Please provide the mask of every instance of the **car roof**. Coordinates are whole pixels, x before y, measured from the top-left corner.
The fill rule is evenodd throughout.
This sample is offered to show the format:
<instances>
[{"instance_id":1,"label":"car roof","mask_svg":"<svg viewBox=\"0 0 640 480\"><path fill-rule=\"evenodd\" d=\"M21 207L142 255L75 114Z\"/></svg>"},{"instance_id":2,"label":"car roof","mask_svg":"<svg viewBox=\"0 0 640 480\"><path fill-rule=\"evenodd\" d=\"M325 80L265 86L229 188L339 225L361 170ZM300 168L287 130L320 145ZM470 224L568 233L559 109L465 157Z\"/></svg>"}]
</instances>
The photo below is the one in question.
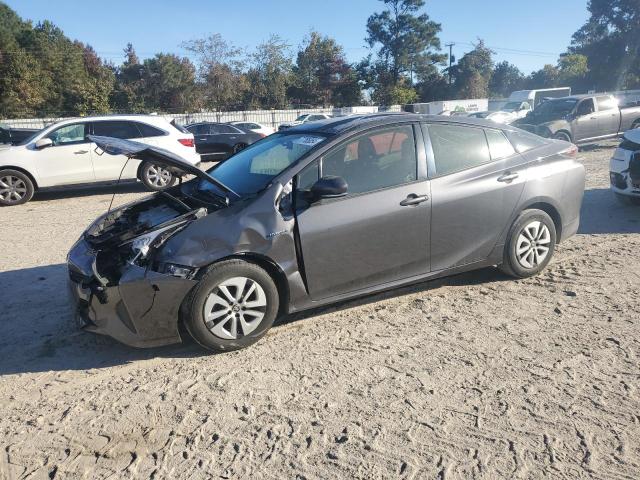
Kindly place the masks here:
<instances>
[{"instance_id":1,"label":"car roof","mask_svg":"<svg viewBox=\"0 0 640 480\"><path fill-rule=\"evenodd\" d=\"M154 125L161 126L166 128L170 121L163 117L158 115L138 114L129 114L125 115L121 114L107 114L109 115L90 116L82 117L66 118L53 123L47 126L47 128L54 125L58 126L66 124L80 122L103 121L112 120L138 121Z\"/></svg>"},{"instance_id":2,"label":"car roof","mask_svg":"<svg viewBox=\"0 0 640 480\"><path fill-rule=\"evenodd\" d=\"M326 119L300 125L287 129L285 133L316 133L328 135L338 135L348 131L365 129L371 127L397 123L398 121L417 122L459 124L473 126L495 128L512 131L516 129L507 125L498 125L494 122L479 118L456 116L442 116L396 112L385 112L383 113L351 115Z\"/></svg>"}]
</instances>

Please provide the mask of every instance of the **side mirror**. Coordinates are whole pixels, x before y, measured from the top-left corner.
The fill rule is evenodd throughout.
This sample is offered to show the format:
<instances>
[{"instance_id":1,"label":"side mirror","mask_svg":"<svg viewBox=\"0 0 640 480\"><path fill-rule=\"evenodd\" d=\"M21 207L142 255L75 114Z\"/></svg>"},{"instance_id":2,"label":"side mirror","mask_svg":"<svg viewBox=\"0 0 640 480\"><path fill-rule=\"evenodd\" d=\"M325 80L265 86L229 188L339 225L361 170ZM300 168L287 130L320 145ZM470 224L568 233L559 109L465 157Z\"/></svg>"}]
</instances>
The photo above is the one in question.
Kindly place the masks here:
<instances>
[{"instance_id":1,"label":"side mirror","mask_svg":"<svg viewBox=\"0 0 640 480\"><path fill-rule=\"evenodd\" d=\"M35 144L35 148L40 150L49 147L53 145L52 139L48 138L40 138L42 139L37 140Z\"/></svg>"},{"instance_id":2,"label":"side mirror","mask_svg":"<svg viewBox=\"0 0 640 480\"><path fill-rule=\"evenodd\" d=\"M348 184L342 177L334 176L326 176L319 179L310 189L314 201L326 198L337 198L346 195L348 190Z\"/></svg>"}]
</instances>

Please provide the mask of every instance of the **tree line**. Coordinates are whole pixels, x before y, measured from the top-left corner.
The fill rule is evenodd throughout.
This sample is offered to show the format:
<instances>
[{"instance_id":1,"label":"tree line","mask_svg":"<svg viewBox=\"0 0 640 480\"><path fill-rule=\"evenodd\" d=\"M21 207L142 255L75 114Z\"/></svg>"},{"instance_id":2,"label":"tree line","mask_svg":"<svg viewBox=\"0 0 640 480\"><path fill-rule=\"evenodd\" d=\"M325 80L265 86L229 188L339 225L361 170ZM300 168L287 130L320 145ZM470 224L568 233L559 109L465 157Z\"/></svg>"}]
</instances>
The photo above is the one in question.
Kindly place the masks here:
<instances>
[{"instance_id":1,"label":"tree line","mask_svg":"<svg viewBox=\"0 0 640 480\"><path fill-rule=\"evenodd\" d=\"M185 56L162 52L141 61L132 44L127 44L120 65L103 61L91 46L65 36L62 30L47 20L34 24L22 19L7 5L0 2L0 118L118 112L144 113L152 111L178 113L202 110L282 109L291 107L350 106L369 102L380 105L402 104L456 98L503 97L517 89L571 86L575 91L631 89L640 87L640 11L637 0L588 0L590 18L573 36L571 43L558 60L527 76L509 62L494 63L494 53L481 39L456 62L443 52L440 40L441 26L424 12L425 0L381 0L381 10L368 17L365 40L372 52L356 64L348 62L343 48L335 39L312 30L295 50L280 37L273 35L250 52L238 47L218 34L181 43Z\"/></svg>"}]
</instances>

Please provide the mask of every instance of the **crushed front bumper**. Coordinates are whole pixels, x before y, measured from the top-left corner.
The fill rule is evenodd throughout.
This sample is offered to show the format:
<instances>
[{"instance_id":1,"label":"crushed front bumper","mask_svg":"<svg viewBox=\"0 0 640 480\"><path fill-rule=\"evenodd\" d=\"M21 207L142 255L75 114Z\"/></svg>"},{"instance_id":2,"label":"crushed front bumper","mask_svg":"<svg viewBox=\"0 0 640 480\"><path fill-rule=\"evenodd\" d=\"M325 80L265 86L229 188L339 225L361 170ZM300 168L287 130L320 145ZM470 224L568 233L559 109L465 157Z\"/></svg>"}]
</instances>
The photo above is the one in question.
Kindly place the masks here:
<instances>
[{"instance_id":1,"label":"crushed front bumper","mask_svg":"<svg viewBox=\"0 0 640 480\"><path fill-rule=\"evenodd\" d=\"M67 259L69 274L68 283L72 312L78 325L85 330L109 336L127 345L135 347L153 347L181 342L178 327L178 313L182 301L190 289L195 285L195 281L158 273L135 265L126 265L116 286L103 286L98 279L99 274L96 270L96 254L85 240L81 239L72 247Z\"/></svg>"}]
</instances>

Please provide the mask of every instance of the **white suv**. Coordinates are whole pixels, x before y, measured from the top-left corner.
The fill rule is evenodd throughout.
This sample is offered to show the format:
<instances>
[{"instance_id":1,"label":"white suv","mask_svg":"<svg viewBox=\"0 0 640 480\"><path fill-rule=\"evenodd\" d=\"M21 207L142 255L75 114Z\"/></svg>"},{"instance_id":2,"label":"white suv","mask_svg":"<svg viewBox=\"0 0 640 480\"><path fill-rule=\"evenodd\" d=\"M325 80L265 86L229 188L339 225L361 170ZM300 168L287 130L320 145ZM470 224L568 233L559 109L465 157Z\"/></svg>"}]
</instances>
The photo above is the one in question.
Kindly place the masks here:
<instances>
[{"instance_id":1,"label":"white suv","mask_svg":"<svg viewBox=\"0 0 640 480\"><path fill-rule=\"evenodd\" d=\"M614 153L610 161L610 173L611 189L622 203L640 205L640 129L633 129L624 133L623 140Z\"/></svg>"},{"instance_id":2,"label":"white suv","mask_svg":"<svg viewBox=\"0 0 640 480\"><path fill-rule=\"evenodd\" d=\"M200 161L200 156L196 153L193 135L181 127L177 126L161 117L150 115L110 115L71 119L60 121L39 131L19 144L0 151L0 205L17 205L29 201L36 190L41 188L100 182L112 182L120 179L139 179L151 190L159 190L173 185L176 179L170 170L159 165L137 160L129 160L124 156L100 155L101 151L96 152L96 145L88 140L87 136L92 134L132 140L166 149L196 166Z\"/></svg>"}]
</instances>

